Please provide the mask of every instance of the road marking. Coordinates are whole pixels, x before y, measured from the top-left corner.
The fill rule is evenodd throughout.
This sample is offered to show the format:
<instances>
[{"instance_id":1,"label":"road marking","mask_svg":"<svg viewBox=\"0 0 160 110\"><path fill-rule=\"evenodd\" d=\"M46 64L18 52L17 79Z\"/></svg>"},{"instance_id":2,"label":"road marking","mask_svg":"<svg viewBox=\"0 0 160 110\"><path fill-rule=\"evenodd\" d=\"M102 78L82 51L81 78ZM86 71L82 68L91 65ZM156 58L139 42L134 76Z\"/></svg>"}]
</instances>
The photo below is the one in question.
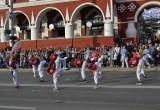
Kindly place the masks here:
<instances>
[{"instance_id":1,"label":"road marking","mask_svg":"<svg viewBox=\"0 0 160 110\"><path fill-rule=\"evenodd\" d=\"M135 84L136 85L105 85L107 84L103 85L105 84L100 85L102 84L98 85L103 88L111 88L126 89L160 89L160 86L150 85L143 85L139 86ZM80 88L92 88L95 86L93 85L89 85L85 84L85 85L80 84L74 85L76 84L59 84L60 87L65 87ZM20 86L25 87L53 87L53 84L20 84ZM14 85L12 84L4 83L0 83L0 86L9 87Z\"/></svg>"},{"instance_id":2,"label":"road marking","mask_svg":"<svg viewBox=\"0 0 160 110\"><path fill-rule=\"evenodd\" d=\"M35 107L25 107L13 106L0 106L0 108L9 109L24 110L35 110L37 108Z\"/></svg>"}]
</instances>

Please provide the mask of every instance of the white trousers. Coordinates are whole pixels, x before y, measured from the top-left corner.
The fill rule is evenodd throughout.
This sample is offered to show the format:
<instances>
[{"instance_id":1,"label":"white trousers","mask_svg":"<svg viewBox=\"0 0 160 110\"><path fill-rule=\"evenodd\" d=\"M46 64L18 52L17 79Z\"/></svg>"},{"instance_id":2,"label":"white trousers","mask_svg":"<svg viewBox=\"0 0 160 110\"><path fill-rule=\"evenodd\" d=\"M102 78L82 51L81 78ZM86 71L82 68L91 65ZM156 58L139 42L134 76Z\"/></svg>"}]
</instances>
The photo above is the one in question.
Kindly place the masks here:
<instances>
[{"instance_id":1,"label":"white trousers","mask_svg":"<svg viewBox=\"0 0 160 110\"><path fill-rule=\"evenodd\" d=\"M33 65L32 64L32 68L34 76L36 76L37 70L37 68Z\"/></svg>"},{"instance_id":2,"label":"white trousers","mask_svg":"<svg viewBox=\"0 0 160 110\"><path fill-rule=\"evenodd\" d=\"M38 68L38 72L41 79L42 78L44 77L44 68Z\"/></svg>"},{"instance_id":3,"label":"white trousers","mask_svg":"<svg viewBox=\"0 0 160 110\"><path fill-rule=\"evenodd\" d=\"M102 64L100 62L98 66L98 72L100 76L102 72Z\"/></svg>"},{"instance_id":4,"label":"white trousers","mask_svg":"<svg viewBox=\"0 0 160 110\"><path fill-rule=\"evenodd\" d=\"M57 89L58 89L58 75L62 72L63 72L64 69L62 68L58 68L55 72L53 76L54 87Z\"/></svg>"},{"instance_id":5,"label":"white trousers","mask_svg":"<svg viewBox=\"0 0 160 110\"><path fill-rule=\"evenodd\" d=\"M82 79L86 79L86 76L85 69L86 68L82 67L81 72Z\"/></svg>"},{"instance_id":6,"label":"white trousers","mask_svg":"<svg viewBox=\"0 0 160 110\"><path fill-rule=\"evenodd\" d=\"M144 61L141 60L140 59L138 64L136 73L138 81L141 81L141 74L144 75L145 75L144 72Z\"/></svg>"},{"instance_id":7,"label":"white trousers","mask_svg":"<svg viewBox=\"0 0 160 110\"><path fill-rule=\"evenodd\" d=\"M98 83L98 73L100 73L96 70L94 73L94 81L97 86Z\"/></svg>"},{"instance_id":8,"label":"white trousers","mask_svg":"<svg viewBox=\"0 0 160 110\"><path fill-rule=\"evenodd\" d=\"M15 86L19 85L18 80L17 76L18 78L18 70L16 68L15 70L11 70L13 71L12 76L13 81L14 85L17 85Z\"/></svg>"}]
</instances>

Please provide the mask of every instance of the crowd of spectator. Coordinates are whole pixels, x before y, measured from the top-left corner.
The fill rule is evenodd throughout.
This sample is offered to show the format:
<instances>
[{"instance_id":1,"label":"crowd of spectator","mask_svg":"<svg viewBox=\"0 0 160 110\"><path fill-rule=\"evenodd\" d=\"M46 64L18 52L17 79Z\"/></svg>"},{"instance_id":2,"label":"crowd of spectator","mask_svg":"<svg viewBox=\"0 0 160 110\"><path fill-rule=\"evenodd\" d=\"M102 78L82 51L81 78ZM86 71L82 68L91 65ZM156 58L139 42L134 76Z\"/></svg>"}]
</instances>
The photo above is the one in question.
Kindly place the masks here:
<instances>
[{"instance_id":1,"label":"crowd of spectator","mask_svg":"<svg viewBox=\"0 0 160 110\"><path fill-rule=\"evenodd\" d=\"M155 59L153 63L153 61L149 61L149 63L153 66L159 66L160 64L160 44L158 43L151 43L145 42L147 43L141 43L138 45L135 44L131 41L127 41L126 39L122 39L123 42L119 43L120 44L116 43L115 46L108 46L104 45L100 47L96 47L88 45L87 45L83 48L68 46L65 48L55 48L50 46L50 47L35 49L20 49L15 53L16 55L16 60L19 64L21 68L30 68L32 67L28 60L30 59L32 55L37 55L40 57L45 57L45 59L48 63L50 61L49 56L53 53L60 54L62 58L63 57L68 57L67 61L73 68L74 66L73 64L74 58L79 57L83 59L84 60L86 55L89 54L91 54L92 51L98 51L102 54L103 58L102 64L104 66L119 67L131 67L131 65L127 66L127 64L124 66L124 64L122 61L122 57L125 57L126 62L129 62L130 58L132 58L132 53L133 51L137 51L143 55L148 53L151 54L154 59ZM11 50L10 48L5 48L0 51L0 68L5 68L9 61L8 57Z\"/></svg>"}]
</instances>

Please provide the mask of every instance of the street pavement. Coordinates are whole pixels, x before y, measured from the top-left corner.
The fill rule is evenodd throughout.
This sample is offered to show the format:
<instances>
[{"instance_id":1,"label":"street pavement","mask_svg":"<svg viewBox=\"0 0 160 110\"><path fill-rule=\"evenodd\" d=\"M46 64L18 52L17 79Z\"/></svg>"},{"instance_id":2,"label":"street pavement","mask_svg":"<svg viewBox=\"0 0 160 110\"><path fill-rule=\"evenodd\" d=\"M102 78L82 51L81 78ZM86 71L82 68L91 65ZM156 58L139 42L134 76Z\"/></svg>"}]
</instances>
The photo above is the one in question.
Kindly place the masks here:
<instances>
[{"instance_id":1,"label":"street pavement","mask_svg":"<svg viewBox=\"0 0 160 110\"><path fill-rule=\"evenodd\" d=\"M160 95L159 97L160 89L160 74L159 68L145 68L146 72L147 78L143 78L143 85L136 85L137 81L134 68L125 69L119 68L103 68L102 76L99 80L99 84L100 88L98 89L93 89L94 85L93 76L91 72L87 70L87 83L82 83L82 79L80 78L80 74L79 69L75 68L68 71L63 72L59 77L59 91L53 91L53 86L52 77L46 73L44 78L46 82L39 82L39 77L33 78L33 74L31 69L19 69L19 73L18 77L20 85L20 89L15 89L12 81L12 77L8 69L0 69L0 110L160 110Z\"/></svg>"}]
</instances>

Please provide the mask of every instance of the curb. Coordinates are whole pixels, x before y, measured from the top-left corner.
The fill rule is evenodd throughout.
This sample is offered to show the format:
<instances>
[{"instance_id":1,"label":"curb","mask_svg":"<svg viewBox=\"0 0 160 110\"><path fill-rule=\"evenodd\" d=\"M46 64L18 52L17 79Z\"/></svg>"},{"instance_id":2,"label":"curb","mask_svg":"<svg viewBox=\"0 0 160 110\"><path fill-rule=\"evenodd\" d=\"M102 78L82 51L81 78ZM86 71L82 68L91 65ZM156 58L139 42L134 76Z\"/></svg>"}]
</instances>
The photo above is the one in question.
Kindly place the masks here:
<instances>
[{"instance_id":1,"label":"curb","mask_svg":"<svg viewBox=\"0 0 160 110\"><path fill-rule=\"evenodd\" d=\"M136 68L121 68L119 67L115 68L109 67L105 67L101 69L103 70L101 71L136 71ZM145 68L145 71L160 71L160 68L158 67L155 67L151 68ZM79 68L70 68L72 69L65 72L79 72L80 71ZM18 71L24 71L29 72L27 71L32 71L32 69L31 68L23 69L20 68ZM9 71L9 69L0 69L0 72L7 71ZM87 69L86 69L86 71L91 71Z\"/></svg>"}]
</instances>

